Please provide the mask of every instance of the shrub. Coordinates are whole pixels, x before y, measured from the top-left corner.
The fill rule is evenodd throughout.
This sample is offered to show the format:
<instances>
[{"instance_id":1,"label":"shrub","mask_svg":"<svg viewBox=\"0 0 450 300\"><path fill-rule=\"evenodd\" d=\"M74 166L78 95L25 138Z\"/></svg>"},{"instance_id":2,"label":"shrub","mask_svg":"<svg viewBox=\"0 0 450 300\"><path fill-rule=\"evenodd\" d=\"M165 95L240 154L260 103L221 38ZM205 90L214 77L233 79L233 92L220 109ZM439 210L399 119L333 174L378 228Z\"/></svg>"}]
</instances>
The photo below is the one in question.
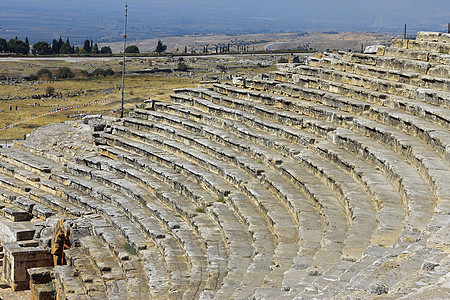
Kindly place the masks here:
<instances>
[{"instance_id":1,"label":"shrub","mask_svg":"<svg viewBox=\"0 0 450 300\"><path fill-rule=\"evenodd\" d=\"M179 62L177 68L180 71L187 71L189 69L188 65L183 62Z\"/></svg>"},{"instance_id":2,"label":"shrub","mask_svg":"<svg viewBox=\"0 0 450 300\"><path fill-rule=\"evenodd\" d=\"M283 57L279 59L278 63L288 63L288 59Z\"/></svg>"},{"instance_id":3,"label":"shrub","mask_svg":"<svg viewBox=\"0 0 450 300\"><path fill-rule=\"evenodd\" d=\"M58 73L57 71L56 77L59 79L70 79L74 77L74 75L70 68L68 67L61 67L59 68L58 69Z\"/></svg>"},{"instance_id":4,"label":"shrub","mask_svg":"<svg viewBox=\"0 0 450 300\"><path fill-rule=\"evenodd\" d=\"M125 50L126 53L140 53L140 52L139 48L135 45L130 45L132 46L128 46Z\"/></svg>"},{"instance_id":5,"label":"shrub","mask_svg":"<svg viewBox=\"0 0 450 300\"><path fill-rule=\"evenodd\" d=\"M44 76L48 76L46 77L51 78L53 77L53 75L50 70L46 69L41 69L37 72L37 76L40 78Z\"/></svg>"},{"instance_id":6,"label":"shrub","mask_svg":"<svg viewBox=\"0 0 450 300\"><path fill-rule=\"evenodd\" d=\"M55 92L55 88L51 86L47 86L45 89L45 91L46 95L50 96L54 95Z\"/></svg>"}]
</instances>

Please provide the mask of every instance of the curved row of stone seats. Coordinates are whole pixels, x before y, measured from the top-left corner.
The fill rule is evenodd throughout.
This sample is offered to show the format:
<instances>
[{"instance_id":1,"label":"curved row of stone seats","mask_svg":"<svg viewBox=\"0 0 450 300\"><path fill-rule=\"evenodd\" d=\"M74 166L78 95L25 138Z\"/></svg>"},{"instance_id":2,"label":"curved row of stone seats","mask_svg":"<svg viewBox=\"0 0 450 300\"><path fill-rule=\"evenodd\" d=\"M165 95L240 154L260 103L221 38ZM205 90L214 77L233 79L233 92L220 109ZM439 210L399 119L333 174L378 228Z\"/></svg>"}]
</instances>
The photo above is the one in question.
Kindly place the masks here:
<instances>
[{"instance_id":1,"label":"curved row of stone seats","mask_svg":"<svg viewBox=\"0 0 450 300\"><path fill-rule=\"evenodd\" d=\"M307 197L311 203L317 203L317 198L325 193L314 193L308 189L314 190L315 185L320 185L320 181L314 181L314 177L304 180L300 180L305 173L295 168L295 164L287 164L281 165L287 158L282 155L269 152L265 149L233 135L229 132L222 129L209 126L210 122L220 127L223 122L215 119L215 117L203 115L203 120L201 126L200 124L184 120L177 116L170 114L169 110L172 109L172 113L184 114L188 118L195 115L195 119L203 114L199 111L195 112L194 109L159 103L155 105L158 111L161 109L164 113L142 110L137 110L134 112L139 118L176 125L185 129L193 130L199 138L191 137L186 134L178 137L183 140L187 140L192 146L196 146L213 155L218 158L224 159L249 172L252 176L260 177L268 188L278 194L278 196L291 211L294 216L301 214L305 211L311 211L303 205L305 200L300 196L302 195L295 192L296 189L302 190L308 195ZM135 120L127 120L128 123L150 130L176 132L160 124L151 123ZM287 182L292 181L295 187L294 189L287 184L277 180L279 175L271 175L274 173L262 164L264 162L272 166L272 169L280 170L281 174L286 176ZM250 171L256 168L248 164L249 160L240 153L245 153L258 160L258 164L257 168L261 171ZM213 146L210 142L206 142L202 136L206 137L210 140L231 148L230 150L220 147L220 145ZM306 215L302 215L295 218L300 222L307 222L305 219ZM316 226L321 227L319 222L312 220ZM333 199L333 193L329 193L328 199ZM306 238L313 238L307 234L302 240L306 241ZM313 204L314 209L320 209L317 204ZM334 220L328 220L328 224L334 224ZM223 126L231 129L232 125ZM319 234L316 230L315 234Z\"/></svg>"},{"instance_id":2,"label":"curved row of stone seats","mask_svg":"<svg viewBox=\"0 0 450 300\"><path fill-rule=\"evenodd\" d=\"M390 126L383 125L366 119L363 117L354 118L352 123L347 125L347 127L363 134L368 135L380 142L388 144L405 157L413 164L417 167L421 169L423 173L427 175L428 180L433 187L433 190L439 194L445 194L444 188L446 185L445 176L441 176L446 169L442 167L449 164L438 157L440 156L444 158L448 161L449 157L446 146L450 137L449 133L441 127L431 123L424 121L417 117L390 111L381 107L371 107L369 117L377 121L380 120ZM401 129L420 138L428 144L432 146L437 153L437 157L433 158L436 154L427 146L420 141L402 132L396 130L391 127L396 127ZM224 87L219 88L224 89Z\"/></svg>"},{"instance_id":3,"label":"curved row of stone seats","mask_svg":"<svg viewBox=\"0 0 450 300\"><path fill-rule=\"evenodd\" d=\"M308 217L308 212L312 212L310 210L308 211L303 211L299 218L302 225L307 225L306 229L314 229L310 227L313 224L308 224L308 221L311 221L311 218ZM299 253L298 260L303 259L303 261L307 261L306 257L308 254L308 252L314 250L312 249L308 249L309 243L306 243L302 245L302 249ZM317 230L315 230L311 232L304 231L301 235L302 236L304 241L308 241L308 239L314 238L312 235L317 234L318 233L317 228L313 228ZM327 255L329 258L330 254L329 252L333 250L336 251L336 249L327 245L321 252L322 255ZM336 238L336 232L332 233L330 229L329 234L334 234L335 236L327 235L327 239L334 239ZM329 207L329 206L324 209L330 211L338 209L340 208L335 207ZM334 220L331 220L331 224L337 227L338 225L334 223ZM322 263L319 258L319 263L323 264L323 260L322 258ZM265 173L264 171L265 176L267 175L266 171ZM303 270L304 274L305 273L307 272ZM292 199L294 199L295 196L294 195ZM324 197L322 196L318 195L320 196L318 197ZM343 220L345 223L345 218ZM320 235L318 235L319 237L320 239ZM301 199L297 199L300 200L301 202ZM310 233L311 235L311 236L309 236ZM317 236L315 237L317 239Z\"/></svg>"},{"instance_id":4,"label":"curved row of stone seats","mask_svg":"<svg viewBox=\"0 0 450 300\"><path fill-rule=\"evenodd\" d=\"M395 147L395 143L388 143L388 145L396 150L401 150L404 148L408 149L407 153L400 153L407 157L412 155L413 157L417 158L415 161L424 160L427 165L423 167L424 174L428 174L428 180L440 199L445 200L448 198L448 194L445 189L447 185L447 174L449 169L446 161L439 160L438 157L433 158L433 153L429 151L429 149L421 143L414 143L414 141L409 142L407 136L404 135L396 140L403 147ZM344 129L339 128L329 134L331 140L334 140L336 134ZM367 130L369 133L363 131L363 133L376 138L376 134L371 136L370 132L376 132L372 126L371 130ZM382 133L387 134L389 128L383 128L384 130L377 129ZM420 156L423 155L431 159L425 160ZM348 136L341 139L344 140L349 140ZM386 138L379 141L386 143ZM360 151L359 149L355 150L351 149L355 152ZM400 178L404 178L406 176L399 176ZM367 147L364 143L362 147ZM391 175L394 179L396 176ZM407 168L407 164L405 164L405 168ZM358 121L357 118L354 122ZM396 159L392 160L396 162ZM421 179L416 181L421 181ZM362 123L361 119L360 123Z\"/></svg>"},{"instance_id":5,"label":"curved row of stone seats","mask_svg":"<svg viewBox=\"0 0 450 300\"><path fill-rule=\"evenodd\" d=\"M165 280L164 274L166 274L164 263L161 259L159 251L156 247L150 247L145 250L141 250L139 254L117 230L109 223L105 219L98 215L93 215L89 220L92 225L92 232L108 247L112 257L116 260L121 272L125 277L125 282L123 286L127 289L128 298L133 298L142 299L151 297L148 293L158 291L157 286L160 291L162 286L168 288L168 284ZM152 257L152 260L145 260L153 265L144 266L144 261L140 259L139 255L143 256L148 255ZM163 290L162 294L151 294L155 297L159 297L167 295L167 290ZM149 287L149 282L155 285ZM159 275L157 271L161 272Z\"/></svg>"},{"instance_id":6,"label":"curved row of stone seats","mask_svg":"<svg viewBox=\"0 0 450 300\"><path fill-rule=\"evenodd\" d=\"M350 199L344 199L344 194L352 194L352 196L349 201L352 202L351 199L358 199L371 198L366 195L362 195L359 191L359 186L352 186L351 180L345 180L345 175L342 181L345 182L343 185L338 185L335 181L330 174L324 174L328 182L330 182L331 186L330 188L340 190L341 195L340 196L343 202L348 201ZM181 139L192 141L191 145L203 146L201 147L205 148L209 146L209 148L214 150L214 146L204 145L204 142L200 139L198 142L196 138L191 138L189 133L182 134L181 129L176 132L178 137L181 137ZM239 159L238 154L229 154L230 157L234 157L237 165L243 165L243 167L251 170L252 166L247 167L248 163L243 158ZM359 252L355 248L355 246L351 246L352 249L344 249L344 256L347 256L349 260L355 255L350 253L355 253ZM366 210L370 212L371 208L369 207L361 208L362 203L357 203L361 201L353 201L354 210ZM147 125L147 128L151 129L157 127L154 132L163 131L160 125ZM320 163L312 157L309 157L305 160L309 160L309 164L315 164ZM352 216L353 222L356 223L362 222L358 216ZM289 148L285 143L283 146L286 150L288 152L295 149L295 146ZM265 168L260 167L264 172L264 177L267 181L269 171L263 169ZM333 168L329 165L325 167L324 166L312 168L315 169L331 169ZM368 219L366 215L364 218L365 222L365 226L368 227ZM164 131L171 133L175 129L169 128ZM364 243L360 243L359 242L359 247L364 247ZM267 183L267 185L271 185L271 178ZM351 244L358 244L356 243L348 242ZM280 175L275 175L274 178L275 178ZM261 150L256 150L263 152L262 148ZM369 204L370 207L374 204ZM242 142L238 143L242 145ZM335 172L339 172L336 169ZM325 171L326 173L331 171ZM368 235L365 232L364 235ZM352 259L359 258L357 257ZM264 152L268 152L267 150ZM304 155L306 156L306 152Z\"/></svg>"},{"instance_id":7,"label":"curved row of stone seats","mask_svg":"<svg viewBox=\"0 0 450 300\"><path fill-rule=\"evenodd\" d=\"M448 54L450 50L450 34L446 33L424 32L418 32L415 40L409 39L392 39L392 47L420 50L432 52L437 52L444 53Z\"/></svg>"},{"instance_id":8,"label":"curved row of stone seats","mask_svg":"<svg viewBox=\"0 0 450 300\"><path fill-rule=\"evenodd\" d=\"M220 232L212 220L201 214L193 215L197 207L193 202L183 206L180 200L180 196L175 194L171 203L177 202L178 212L188 220L190 226L171 214L173 208L167 208L154 197L149 197L147 190L142 188L129 179L133 178L157 194L170 195L170 190L163 190L160 184L149 179L148 175L126 165L106 158L102 159L97 157L78 159L85 164L99 166L97 170L84 167L80 170L78 166L67 166L77 172L90 179L101 182L122 192L142 203L144 207L149 208L149 212L161 221L169 232L173 229L174 235L184 247L191 264L191 283L197 275L200 285L197 290L216 290L226 272L226 268L227 252ZM190 193L202 195L203 190L189 191ZM211 197L207 195L198 198ZM117 174L121 179L117 180Z\"/></svg>"},{"instance_id":9,"label":"curved row of stone seats","mask_svg":"<svg viewBox=\"0 0 450 300\"><path fill-rule=\"evenodd\" d=\"M449 80L448 77L440 77L413 72L399 70L371 65L367 65L355 62L341 60L339 54L328 57L321 58L313 57L308 57L307 61L307 65L311 67L320 67L349 73L378 79L383 79L395 82L419 86L425 89L435 89L444 91L448 91L448 84ZM279 71L288 71L292 70L292 66L288 64L286 65L280 65ZM386 52L390 52L387 49Z\"/></svg>"},{"instance_id":10,"label":"curved row of stone seats","mask_svg":"<svg viewBox=\"0 0 450 300\"><path fill-rule=\"evenodd\" d=\"M284 73L278 73L277 77L279 84L272 88L281 90L286 93L292 90L301 95L308 95L312 100L341 109L345 108L346 110L357 114L362 113L367 110L376 114L377 108L384 107L384 111L388 113L390 108L394 111L405 112L414 115L422 120L425 118L431 122L435 122L449 129L450 125L450 117L446 108L441 107L437 107L433 105L419 102L402 97L394 97L384 93L375 92L370 89L357 87L353 85L326 80L322 80L314 77L306 76L292 75ZM438 103L447 103L450 99L447 95L447 99L432 99ZM292 77L292 79L286 79L286 77Z\"/></svg>"},{"instance_id":11,"label":"curved row of stone seats","mask_svg":"<svg viewBox=\"0 0 450 300\"><path fill-rule=\"evenodd\" d=\"M140 229L129 223L121 214L118 210L114 209L108 204L81 194L68 186L82 187L88 185L70 176L60 174L56 171L59 167L52 162L48 161L46 165L53 165L51 179L56 181L49 181L55 194L63 198L51 197L47 194L47 199L56 199L60 206L66 208L66 212L71 207L75 207L79 210L82 207L92 211L106 216L107 219L126 236L130 244L135 248L143 252L148 251L144 249L151 248L152 243L148 241L148 238L144 236ZM146 264L154 265L153 261L156 255L151 256L153 257L143 258ZM7 156L10 162L15 162L15 155L21 151L16 149L13 156ZM21 164L25 161L27 156L25 152L21 152L21 156L22 160L16 163ZM33 187L23 187L19 190L27 191L29 193L33 193ZM153 285L158 287L165 286L159 284L161 275L158 275L159 282ZM159 254L157 259L163 261L162 257ZM35 196L30 198L35 199L39 199ZM164 293L162 294L167 294L167 287ZM168 279L165 280L167 286Z\"/></svg>"},{"instance_id":12,"label":"curved row of stone seats","mask_svg":"<svg viewBox=\"0 0 450 300\"><path fill-rule=\"evenodd\" d=\"M354 117L352 122L343 123L339 121L339 124L356 131L367 134L381 142L386 143L393 147L423 171L432 185L434 190L436 190L435 177L441 173L442 167L439 156L449 161L448 142L450 136L448 132L441 127L423 120L418 117L396 112L386 108L380 107L371 107L369 117L377 121L380 120L389 126L382 125L362 117ZM435 160L428 159L424 159L422 155L429 157L435 156L431 150L424 146L422 140L428 143L437 153ZM421 139L422 141L415 140L415 138L395 130L391 127L396 127ZM290 100L298 105L302 102L301 101ZM418 147L421 151L410 151ZM442 181L442 177L438 176L438 181ZM441 183L436 184L441 186L440 190L444 185ZM448 163L443 161L444 165ZM289 101L285 99L284 102Z\"/></svg>"},{"instance_id":13,"label":"curved row of stone seats","mask_svg":"<svg viewBox=\"0 0 450 300\"><path fill-rule=\"evenodd\" d=\"M182 123L180 119L173 121L179 126L185 128L189 128L195 131L192 132L203 132L207 131L206 127L203 123L201 127L197 125L187 122L183 122ZM386 239L387 232L382 232L383 236L381 235L380 234L378 243L379 242L384 241L382 242L386 243L385 237ZM165 115L161 115L157 118L160 123L163 118L169 119L169 117L166 113ZM292 281L294 282L295 281L299 282L301 278L302 277L299 277L297 272L297 277ZM147 115L155 116L155 112L147 112ZM288 164L289 166L289 160L285 158L283 158L283 162ZM399 217L394 215L390 221L394 220ZM244 142L239 142L239 145L244 145L246 144L245 140ZM285 284L286 283L285 287L286 289L289 285L289 284L286 280ZM389 227L391 228L395 225L390 222ZM146 114L143 110L142 112L138 112L142 115ZM400 207L401 205L401 201L399 198L398 203ZM395 233L392 242L396 241ZM401 218L400 221L399 227L403 226L402 225ZM160 127L161 125L154 124L155 127ZM341 273L345 271L345 269L341 269ZM191 115L196 115L199 113L194 113ZM391 189L392 192L395 193L395 190ZM387 210L384 210L385 215L386 214ZM308 244L305 244L305 247L308 247ZM161 131L161 129L157 129L155 130ZM221 138L227 139L227 137L223 137ZM267 176L267 172L263 173ZM159 105L155 105L156 108ZM140 126L143 126L142 122ZM230 133L226 133L227 136ZM292 282L289 283L292 285ZM218 122L214 122L217 123L218 125ZM132 121L135 122L137 121ZM187 138L189 137L184 137ZM391 196L393 195L388 195Z\"/></svg>"},{"instance_id":14,"label":"curved row of stone seats","mask_svg":"<svg viewBox=\"0 0 450 300\"><path fill-rule=\"evenodd\" d=\"M374 66L378 68L389 69L394 69L398 71L417 73L442 78L449 78L450 66L444 64L440 64L421 61L411 59L380 56L373 54L364 54L339 51L340 59L345 62L354 63L363 65Z\"/></svg>"},{"instance_id":15,"label":"curved row of stone seats","mask_svg":"<svg viewBox=\"0 0 450 300\"><path fill-rule=\"evenodd\" d=\"M450 56L447 54L426 51L424 50L415 50L402 48L390 47L385 47L379 46L377 53L377 55L382 55L391 57L406 58L440 64L450 64Z\"/></svg>"},{"instance_id":16,"label":"curved row of stone seats","mask_svg":"<svg viewBox=\"0 0 450 300\"><path fill-rule=\"evenodd\" d=\"M415 85L389 81L357 74L352 74L332 69L302 65L298 65L289 72L274 72L274 79L284 82L298 83L307 88L312 88L320 86L333 89L329 92L334 92L357 99L361 99L361 95L369 94L368 100L372 103L397 108L401 108L399 104L403 104L404 110L417 111L421 111L420 115L427 113L431 115L447 115L446 111L442 108L436 106L448 107L450 99L449 86L443 87L443 91L429 88L423 88ZM367 99L366 95L362 100ZM413 110L414 106L418 107Z\"/></svg>"},{"instance_id":17,"label":"curved row of stone seats","mask_svg":"<svg viewBox=\"0 0 450 300\"><path fill-rule=\"evenodd\" d=\"M133 245L139 250L147 248L146 241L150 238L160 247L163 252L170 271L171 281L173 290L169 291L181 296L186 292L193 292L201 282L194 275L190 283L190 276L191 272L189 258L185 256L185 252L175 237L172 236L163 226L160 222L149 215L146 208L141 206L139 202L126 195L127 191L120 192L113 187L109 187L99 182L94 181L90 179L83 179L79 176L82 171L81 167L77 168L73 165L68 167L67 170L79 175L71 177L71 186L74 186L81 191L88 193L99 199L101 199L107 203L112 204L122 216L122 224L118 224L122 230L127 230L129 226L127 226L123 223L135 223L136 229L146 233L143 240L144 244ZM124 188L120 183L120 178L118 188ZM188 286L192 283L192 289Z\"/></svg>"},{"instance_id":18,"label":"curved row of stone seats","mask_svg":"<svg viewBox=\"0 0 450 300\"><path fill-rule=\"evenodd\" d=\"M258 249L242 245L251 245L252 241L246 230L238 218L221 202L213 202L209 200L205 203L195 205L187 203L183 205L180 200L180 195L157 181L156 182L151 179L153 176L158 177L161 182L165 182L172 186L174 190L186 191L185 195L190 198L195 198L193 201L199 202L211 198L211 197L200 196L205 193L199 188L192 184L198 181L190 182L185 179L183 174L185 171L179 171L169 167L165 168L157 163L153 161L137 155L129 153L116 147L102 146L98 150L103 156L111 157L128 165L134 168L119 167L120 172L130 172L127 176L143 183L157 195L158 195L170 206L179 213L184 215L193 213L195 209L209 203L210 206L205 209L216 221L221 228L224 236L227 240L230 254L227 261L213 261L212 265L228 264L228 273L224 272L224 267L218 266L221 274L223 283L222 287L216 292L216 297L229 297L239 284L254 254ZM200 177L209 176L200 172L196 172L195 176ZM152 203L148 203L149 208L154 210L157 208ZM218 191L219 196L215 195L212 198L222 199L222 194ZM117 164L113 164L109 168L117 168ZM215 243L208 242L208 244L214 245ZM183 164L184 169L187 165Z\"/></svg>"},{"instance_id":19,"label":"curved row of stone seats","mask_svg":"<svg viewBox=\"0 0 450 300\"><path fill-rule=\"evenodd\" d=\"M193 126L191 125L183 124L182 126L186 128L191 127L189 126ZM197 115L194 113L192 114L190 115ZM155 107L157 107L156 105ZM167 117L166 115L165 117ZM218 123L217 121L216 123ZM298 278L297 279L298 281Z\"/></svg>"},{"instance_id":20,"label":"curved row of stone seats","mask_svg":"<svg viewBox=\"0 0 450 300\"><path fill-rule=\"evenodd\" d=\"M278 264L279 266L273 269L272 273L278 272L291 263L292 258L288 258L294 253L291 244L292 239L296 240L296 235L291 233L294 226L288 223L284 214L277 213L275 208L278 202L274 202L264 189L258 188L258 184L252 182L253 180L245 176L240 172L229 167L223 170L224 166L210 158L206 158L200 153L182 146L175 142L171 142L133 131L115 126L117 133L121 131L123 136L132 136L150 144L155 141L156 145L164 144L168 146L168 150L176 151L183 151L187 159L194 157L195 162L199 162L207 167L219 168L219 173L228 174L231 179L230 183L237 182L243 182L239 186L246 195L255 202L256 197L262 202L253 204L253 205L268 214L267 216L271 219L270 223L278 236L279 242L276 246L274 260L271 264ZM270 280L266 277L267 282L277 280L277 276L272 275ZM185 163L179 162L183 167L187 167ZM230 194L227 199L233 198L233 193ZM152 150L147 146L146 151ZM251 202L246 205L252 205ZM264 206L260 205L264 202ZM272 206L267 207L268 204Z\"/></svg>"}]
</instances>

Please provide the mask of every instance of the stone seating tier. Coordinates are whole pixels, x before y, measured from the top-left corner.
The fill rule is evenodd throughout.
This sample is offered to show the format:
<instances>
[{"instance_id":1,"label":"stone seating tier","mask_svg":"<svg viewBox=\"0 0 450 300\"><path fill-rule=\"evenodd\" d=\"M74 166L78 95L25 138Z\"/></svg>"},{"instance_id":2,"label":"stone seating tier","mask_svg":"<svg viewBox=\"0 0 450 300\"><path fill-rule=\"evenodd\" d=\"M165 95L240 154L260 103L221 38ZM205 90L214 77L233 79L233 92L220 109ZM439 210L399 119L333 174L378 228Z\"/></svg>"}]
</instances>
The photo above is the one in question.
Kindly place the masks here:
<instances>
[{"instance_id":1,"label":"stone seating tier","mask_svg":"<svg viewBox=\"0 0 450 300\"><path fill-rule=\"evenodd\" d=\"M30 288L43 295L51 290L35 276L48 271L10 272L12 263L20 262L19 255L28 255L27 264L34 265L32 256L39 253L49 258L50 225L63 216L71 230L72 248L64 252L68 265L55 267L52 274L58 299L104 298L239 299L326 299L387 297L392 298L445 298L448 294L449 269L450 153L449 34L418 32L416 40L393 40L391 47L379 46L376 55L341 52L309 56L300 63L278 64L278 71L249 78L235 78L232 85L219 83L175 90L170 103L148 100L124 118L95 117L106 128L100 131L90 127L89 120L40 128L29 137L10 148L0 148L0 237L7 252L2 259L5 278L16 290L28 285L27 274L33 277ZM67 126L85 136L82 147L61 143L57 135L67 137ZM39 137L43 131L49 141L45 146Z\"/></svg>"}]
</instances>

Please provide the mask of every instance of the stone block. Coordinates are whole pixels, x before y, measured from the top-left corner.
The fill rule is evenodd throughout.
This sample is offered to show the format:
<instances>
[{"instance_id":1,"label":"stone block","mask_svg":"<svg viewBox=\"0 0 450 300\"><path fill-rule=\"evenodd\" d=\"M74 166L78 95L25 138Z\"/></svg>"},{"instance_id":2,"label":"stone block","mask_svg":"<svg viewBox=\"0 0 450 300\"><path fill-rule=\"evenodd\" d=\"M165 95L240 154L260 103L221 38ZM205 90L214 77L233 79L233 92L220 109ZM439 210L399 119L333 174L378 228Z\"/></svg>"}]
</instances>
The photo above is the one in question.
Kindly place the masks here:
<instances>
[{"instance_id":1,"label":"stone block","mask_svg":"<svg viewBox=\"0 0 450 300\"><path fill-rule=\"evenodd\" d=\"M28 269L32 268L53 266L53 260L49 250L41 247L22 247L18 242L12 242L10 243L3 243L4 251L3 280L12 287L13 290L23 290L29 288L30 279Z\"/></svg>"}]
</instances>

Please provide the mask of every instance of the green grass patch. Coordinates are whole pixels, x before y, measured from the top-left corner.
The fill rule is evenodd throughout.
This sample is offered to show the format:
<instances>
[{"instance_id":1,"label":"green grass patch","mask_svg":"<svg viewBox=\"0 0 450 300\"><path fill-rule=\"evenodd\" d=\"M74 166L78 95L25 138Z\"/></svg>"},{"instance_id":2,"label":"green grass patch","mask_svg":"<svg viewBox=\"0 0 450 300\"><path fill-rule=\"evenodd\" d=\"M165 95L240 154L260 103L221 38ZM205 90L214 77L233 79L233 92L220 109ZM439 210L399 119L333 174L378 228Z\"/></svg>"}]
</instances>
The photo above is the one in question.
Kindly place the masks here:
<instances>
[{"instance_id":1,"label":"green grass patch","mask_svg":"<svg viewBox=\"0 0 450 300\"><path fill-rule=\"evenodd\" d=\"M131 244L127 243L126 243L123 245L123 249L129 253L129 254L133 255L137 255L137 251L136 250Z\"/></svg>"},{"instance_id":2,"label":"green grass patch","mask_svg":"<svg viewBox=\"0 0 450 300\"><path fill-rule=\"evenodd\" d=\"M223 196L219 196L217 201L223 203L225 203L225 200Z\"/></svg>"},{"instance_id":3,"label":"green grass patch","mask_svg":"<svg viewBox=\"0 0 450 300\"><path fill-rule=\"evenodd\" d=\"M197 207L195 210L195 212L200 213L206 213L206 212L205 208L201 207Z\"/></svg>"},{"instance_id":4,"label":"green grass patch","mask_svg":"<svg viewBox=\"0 0 450 300\"><path fill-rule=\"evenodd\" d=\"M259 164L263 164L263 162L260 158L257 162Z\"/></svg>"}]
</instances>

